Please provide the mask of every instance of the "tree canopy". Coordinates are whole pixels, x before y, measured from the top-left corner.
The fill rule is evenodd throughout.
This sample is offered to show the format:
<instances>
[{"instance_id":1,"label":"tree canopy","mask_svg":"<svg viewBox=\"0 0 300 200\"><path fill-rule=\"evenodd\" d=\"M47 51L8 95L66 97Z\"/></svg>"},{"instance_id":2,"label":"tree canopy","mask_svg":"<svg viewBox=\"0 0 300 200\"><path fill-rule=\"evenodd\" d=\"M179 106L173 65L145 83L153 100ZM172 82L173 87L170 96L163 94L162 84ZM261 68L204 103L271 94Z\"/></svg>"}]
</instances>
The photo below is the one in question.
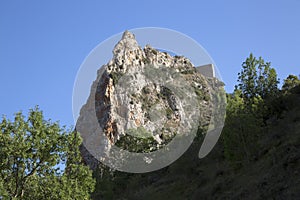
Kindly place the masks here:
<instances>
[{"instance_id":1,"label":"tree canopy","mask_svg":"<svg viewBox=\"0 0 300 200\"><path fill-rule=\"evenodd\" d=\"M227 94L227 103L225 127L224 127L223 132L224 152L226 157L235 167L239 167L244 164L247 164L252 161L256 157L255 153L257 148L257 140L261 137L260 133L262 133L265 127L267 120L274 115L275 106L273 105L279 91L278 86L279 80L275 69L271 67L271 62L265 62L262 57L257 58L251 53L249 57L242 63L242 69L240 73L238 73L238 83L235 87L234 94Z\"/></svg>"},{"instance_id":2,"label":"tree canopy","mask_svg":"<svg viewBox=\"0 0 300 200\"><path fill-rule=\"evenodd\" d=\"M298 77L294 75L289 75L285 80L284 78L284 83L282 87L282 90L286 91L291 89L297 86L298 85L300 85L300 81Z\"/></svg>"},{"instance_id":3,"label":"tree canopy","mask_svg":"<svg viewBox=\"0 0 300 200\"><path fill-rule=\"evenodd\" d=\"M263 98L270 96L274 96L278 91L278 87L279 79L277 78L277 74L275 69L271 67L271 62L266 62L260 56L258 59L251 53L250 55L242 65L242 69L240 73L238 73L238 85L236 85L236 89L242 90L241 91L244 99L249 100L253 99L255 97L259 96Z\"/></svg>"},{"instance_id":4,"label":"tree canopy","mask_svg":"<svg viewBox=\"0 0 300 200\"><path fill-rule=\"evenodd\" d=\"M0 199L57 199L89 199L95 184L92 174L88 167L82 164L79 149L82 140L76 131L72 131L60 126L58 122L51 122L51 120L45 120L42 112L38 107L31 109L26 120L21 111L15 115L14 121L11 121L4 116L0 124Z\"/></svg>"}]
</instances>

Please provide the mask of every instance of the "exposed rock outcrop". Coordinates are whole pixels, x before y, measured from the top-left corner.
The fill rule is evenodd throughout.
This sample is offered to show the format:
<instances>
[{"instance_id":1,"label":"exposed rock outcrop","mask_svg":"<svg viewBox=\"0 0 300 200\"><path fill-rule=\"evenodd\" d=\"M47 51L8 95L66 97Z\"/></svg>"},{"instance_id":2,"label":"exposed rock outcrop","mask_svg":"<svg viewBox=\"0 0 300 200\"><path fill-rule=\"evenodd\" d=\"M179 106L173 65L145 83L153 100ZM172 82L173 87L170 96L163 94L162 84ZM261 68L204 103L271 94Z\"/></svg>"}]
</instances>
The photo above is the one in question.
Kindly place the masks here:
<instances>
[{"instance_id":1,"label":"exposed rock outcrop","mask_svg":"<svg viewBox=\"0 0 300 200\"><path fill-rule=\"evenodd\" d=\"M128 150L138 152L145 152L157 150L171 140L174 136L180 132L180 127L183 119L193 115L198 117L199 127L204 128L208 126L212 112L211 96L216 87L221 87L222 83L214 78L207 78L197 72L195 67L189 60L183 56L171 56L166 52L162 52L155 49L148 45L143 49L139 46L132 33L125 31L121 39L116 45L113 50L113 57L107 64L102 66L98 71L97 78L92 85L91 92L86 104L82 107L76 127L81 133L85 131L85 127L100 126L108 139L108 143L98 145L103 145L103 149L108 148L112 145L119 145L123 148L129 148ZM150 138L148 144L144 144L143 148L138 150L130 149L127 143L132 141L127 139L138 134L142 138ZM84 161L94 169L97 165L98 161L82 146L81 150ZM187 101L193 101L194 105L194 109L190 109L189 114L186 114L184 106L190 102ZM86 114L94 111L97 119L96 125L94 120L89 119ZM180 89L175 88L180 85L186 87L185 92L185 97L180 96ZM165 85L153 80L161 78ZM168 87L169 82L175 86ZM190 100L185 100L187 95Z\"/></svg>"}]
</instances>

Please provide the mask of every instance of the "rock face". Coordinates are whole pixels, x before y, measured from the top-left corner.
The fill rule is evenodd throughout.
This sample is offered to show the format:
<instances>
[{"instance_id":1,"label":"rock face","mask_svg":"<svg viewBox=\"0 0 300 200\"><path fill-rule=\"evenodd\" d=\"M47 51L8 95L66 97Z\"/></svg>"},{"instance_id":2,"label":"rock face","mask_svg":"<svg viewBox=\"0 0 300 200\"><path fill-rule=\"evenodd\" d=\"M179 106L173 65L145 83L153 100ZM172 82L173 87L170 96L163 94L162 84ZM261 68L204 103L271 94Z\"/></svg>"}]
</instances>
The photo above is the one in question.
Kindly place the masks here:
<instances>
[{"instance_id":1,"label":"rock face","mask_svg":"<svg viewBox=\"0 0 300 200\"><path fill-rule=\"evenodd\" d=\"M190 110L190 115L197 113L199 125L202 129L208 126L212 111L211 97L214 89L223 85L217 79L205 77L197 71L189 59L182 56L172 56L165 52L161 52L148 45L143 49L139 46L132 33L125 31L122 37L113 50L113 57L107 64L102 66L98 71L97 78L92 85L91 92L86 104L82 108L76 126L81 133L85 131L84 127L99 126L109 141L105 144L98 144L103 146L103 150L115 145L133 152L148 152L156 150L169 142L176 134L180 134L180 127L183 119L188 117L184 111L184 104L188 103L179 93L176 89L167 86L170 80L173 85L185 85L187 93L193 100L195 110ZM99 162L94 158L84 146L81 146L81 152L84 160L92 169L96 168ZM87 117L87 113L93 110L96 114L97 122L91 120ZM161 84L154 79L160 79L166 84ZM142 139L133 139L136 136ZM177 78L174 78L174 74L177 74Z\"/></svg>"}]
</instances>

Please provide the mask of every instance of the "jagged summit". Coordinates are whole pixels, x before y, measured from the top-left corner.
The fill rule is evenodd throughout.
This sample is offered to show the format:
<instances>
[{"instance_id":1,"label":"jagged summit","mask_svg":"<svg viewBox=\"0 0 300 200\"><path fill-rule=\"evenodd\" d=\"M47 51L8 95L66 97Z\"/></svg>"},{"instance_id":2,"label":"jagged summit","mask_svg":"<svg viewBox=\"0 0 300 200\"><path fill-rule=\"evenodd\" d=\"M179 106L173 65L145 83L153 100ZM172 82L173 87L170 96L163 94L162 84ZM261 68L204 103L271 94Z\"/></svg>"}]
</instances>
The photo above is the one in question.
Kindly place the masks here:
<instances>
[{"instance_id":1,"label":"jagged summit","mask_svg":"<svg viewBox=\"0 0 300 200\"><path fill-rule=\"evenodd\" d=\"M186 104L185 100L181 99L172 91L163 85L154 83L147 79L144 73L146 68L150 67L158 70L154 77L164 75L162 69L169 69L178 73L181 79L175 84L190 88L186 96L195 95L193 105L198 109L192 109L190 115L199 115L199 126L204 127L209 124L212 108L212 104L210 98L214 90L215 84L211 83L212 79L207 79L201 74L197 72L194 66L189 59L183 56L172 56L167 53L155 49L148 44L144 48L140 47L133 34L125 30L121 39L115 46L113 50L113 58L98 70L97 78L93 83L90 94L86 104L81 108L80 115L76 124L76 128L81 134L85 138L89 139L89 135L95 134L96 127L100 127L107 138L109 142L107 143L99 144L104 151L109 151L112 145L120 144L124 148L130 146L129 141L136 141L130 139L130 133L142 132L150 136L149 143L142 147L135 148L135 151L141 152L154 151L162 147L170 141L181 129L184 118L189 118L182 106ZM97 166L98 161L94 159L86 149L82 148L82 154L85 162L93 168ZM129 83L121 80L124 76L130 77ZM165 74L166 79L174 80L171 74ZM96 115L96 122L92 117ZM131 93L128 93L128 88L130 88ZM136 142L140 144L141 140ZM91 141L95 146L94 141Z\"/></svg>"},{"instance_id":2,"label":"jagged summit","mask_svg":"<svg viewBox=\"0 0 300 200\"><path fill-rule=\"evenodd\" d=\"M121 39L115 46L113 50L113 57L111 61L107 64L108 71L112 72L110 71L125 73L128 69L129 66L134 67L142 67L149 64L154 66L159 66L164 65L162 66L170 67L175 69L179 72L189 70L193 70L194 66L189 59L183 56L172 56L166 52L162 52L155 49L149 45L147 45L142 49L139 45L135 38L134 34L128 31L125 31Z\"/></svg>"},{"instance_id":3,"label":"jagged summit","mask_svg":"<svg viewBox=\"0 0 300 200\"><path fill-rule=\"evenodd\" d=\"M130 65L138 65L143 63L137 61L144 59L145 56L143 51L136 40L134 34L126 30L123 34L122 38L115 46L113 50L113 58L109 65L111 65L115 64L120 67L121 65L121 70L125 68L125 66Z\"/></svg>"},{"instance_id":4,"label":"jagged summit","mask_svg":"<svg viewBox=\"0 0 300 200\"><path fill-rule=\"evenodd\" d=\"M122 36L122 40L127 39L134 39L135 41L135 35L127 30L125 31L124 32Z\"/></svg>"},{"instance_id":5,"label":"jagged summit","mask_svg":"<svg viewBox=\"0 0 300 200\"><path fill-rule=\"evenodd\" d=\"M189 59L183 56L172 56L166 52L162 52L155 49L148 44L142 49L138 44L135 38L135 35L127 30L123 34L121 39L115 46L113 50L113 59L109 63L109 67L108 65L109 70L125 72L128 65L135 66L143 66L146 64L151 64L155 66L163 65L177 69L179 71L190 70L196 67L191 63ZM199 72L207 77L215 77L215 72L213 64L206 64L208 65L201 66L197 68L198 72Z\"/></svg>"}]
</instances>

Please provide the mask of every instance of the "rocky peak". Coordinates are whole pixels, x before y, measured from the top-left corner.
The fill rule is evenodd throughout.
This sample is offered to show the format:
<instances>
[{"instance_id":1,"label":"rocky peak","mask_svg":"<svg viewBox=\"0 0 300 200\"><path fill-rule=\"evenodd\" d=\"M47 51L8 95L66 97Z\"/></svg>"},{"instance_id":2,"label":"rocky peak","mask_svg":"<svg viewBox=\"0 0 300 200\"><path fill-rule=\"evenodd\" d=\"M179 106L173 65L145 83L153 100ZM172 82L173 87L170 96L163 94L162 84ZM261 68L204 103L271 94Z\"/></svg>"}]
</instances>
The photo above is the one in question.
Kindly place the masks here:
<instances>
[{"instance_id":1,"label":"rocky peak","mask_svg":"<svg viewBox=\"0 0 300 200\"><path fill-rule=\"evenodd\" d=\"M107 64L102 66L98 71L97 78L92 85L91 92L86 104L82 108L76 126L77 130L82 134L89 134L95 130L94 126L100 126L108 139L109 144L98 144L103 146L103 150L109 149L111 145L119 145L123 148L130 148L132 142L138 142L134 145L134 152L140 152L155 151L167 143L179 132L184 117L188 117L184 111L182 106L185 102L181 99L169 88L159 84L147 80L144 73L146 69L169 69L177 72L181 79L177 81L177 85L186 85L193 94L188 95L195 95L195 105L198 108L191 112L199 114L199 126L203 127L208 126L212 110L212 106L210 99L213 89L209 80L196 71L189 59L183 56L172 56L165 52L158 51L147 44L143 50L138 44L134 35L128 31L125 31L121 39L115 46L113 50L113 57ZM98 162L83 147L82 151L83 157L87 164L94 168ZM150 138L147 144L132 138L132 135L143 133ZM98 123L92 124L87 116L91 116L96 112ZM125 76L130 77L127 82L123 80L120 84L119 80ZM173 80L172 75L165 74L166 79ZM164 75L162 70L153 76L160 76ZM136 147L139 143L143 143L143 148Z\"/></svg>"},{"instance_id":2,"label":"rocky peak","mask_svg":"<svg viewBox=\"0 0 300 200\"><path fill-rule=\"evenodd\" d=\"M108 64L106 69L110 72L114 72L125 73L131 67L142 67L146 65L150 64L156 67L163 65L163 66L170 67L175 69L179 72L193 70L194 68L193 64L191 63L189 59L183 56L172 56L166 52L161 52L147 44L143 49L139 46L134 34L130 33L129 31L125 31L121 39L115 46L113 50L113 56L112 60Z\"/></svg>"},{"instance_id":3,"label":"rocky peak","mask_svg":"<svg viewBox=\"0 0 300 200\"><path fill-rule=\"evenodd\" d=\"M109 64L110 65L115 65L113 69L115 70L113 71L119 71L124 72L127 70L127 66L131 65L132 66L142 65L142 61L145 56L143 51L136 41L134 34L130 33L129 31L125 31L123 34L122 38L115 46L113 50L113 58Z\"/></svg>"}]
</instances>

